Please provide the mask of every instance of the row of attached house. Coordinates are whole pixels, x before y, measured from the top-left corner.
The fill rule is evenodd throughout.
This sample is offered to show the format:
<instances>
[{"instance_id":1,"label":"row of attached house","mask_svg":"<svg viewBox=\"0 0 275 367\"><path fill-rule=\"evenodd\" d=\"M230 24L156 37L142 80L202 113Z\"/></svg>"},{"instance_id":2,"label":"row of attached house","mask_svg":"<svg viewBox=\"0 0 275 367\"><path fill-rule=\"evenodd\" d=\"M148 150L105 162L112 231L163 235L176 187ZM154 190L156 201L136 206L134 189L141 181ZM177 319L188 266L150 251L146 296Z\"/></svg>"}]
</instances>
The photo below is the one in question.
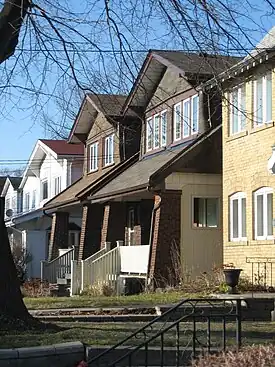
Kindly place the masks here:
<instances>
[{"instance_id":1,"label":"row of attached house","mask_svg":"<svg viewBox=\"0 0 275 367\"><path fill-rule=\"evenodd\" d=\"M182 276L194 278L204 272L210 272L216 266L231 263L243 269L245 274L252 278L264 276L264 282L272 282L275 259L274 226L274 194L275 152L272 147L275 143L275 28L273 28L253 51L245 58L170 51L150 50L128 96L86 94L67 141L63 143L69 156L56 152L51 144L42 140L43 152L33 155L17 190L24 197L24 187L31 177L36 177L40 199L37 209L25 214L13 215L7 221L14 229L26 229L27 217L31 225L27 230L36 232L42 229L48 237L43 241L33 240L32 251L38 254L35 268L39 269L38 261L42 260L41 277L53 283L71 283L71 294L77 294L86 287L99 282L107 282L120 292L138 279L154 286L173 285ZM48 153L52 156L54 151L54 160L63 166L64 179L56 191L55 176L48 170L48 196L44 198L41 170ZM77 151L79 155L69 154L70 149ZM70 235L74 229L78 239ZM39 163L36 169L33 160ZM7 180L4 195L9 185ZM72 166L77 170L73 175Z\"/></svg>"}]
</instances>

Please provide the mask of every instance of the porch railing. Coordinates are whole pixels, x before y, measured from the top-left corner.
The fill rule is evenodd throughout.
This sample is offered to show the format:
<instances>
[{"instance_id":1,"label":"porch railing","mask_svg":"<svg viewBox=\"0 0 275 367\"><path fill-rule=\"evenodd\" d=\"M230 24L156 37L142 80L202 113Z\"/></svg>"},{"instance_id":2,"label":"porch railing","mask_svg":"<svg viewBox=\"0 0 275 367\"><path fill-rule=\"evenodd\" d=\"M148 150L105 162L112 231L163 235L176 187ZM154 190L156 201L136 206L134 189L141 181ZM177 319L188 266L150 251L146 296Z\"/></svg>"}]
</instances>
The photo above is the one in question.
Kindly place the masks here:
<instances>
[{"instance_id":1,"label":"porch railing","mask_svg":"<svg viewBox=\"0 0 275 367\"><path fill-rule=\"evenodd\" d=\"M48 281L50 283L57 283L57 279L60 278L65 278L66 274L71 274L71 261L74 260L75 251L74 246L73 248L69 250L65 253L51 261L50 262L44 261L41 262L41 279L44 280Z\"/></svg>"},{"instance_id":2,"label":"porch railing","mask_svg":"<svg viewBox=\"0 0 275 367\"><path fill-rule=\"evenodd\" d=\"M251 264L251 277L252 287L256 286L260 286L267 289L269 287L275 287L275 257L246 257L246 263Z\"/></svg>"},{"instance_id":3,"label":"porch railing","mask_svg":"<svg viewBox=\"0 0 275 367\"><path fill-rule=\"evenodd\" d=\"M102 256L109 251L110 251L111 247L111 243L110 242L106 242L104 248L103 248L86 259L81 261L81 285L80 290L83 291L90 283L90 281L92 277L92 268L91 264L96 260Z\"/></svg>"}]
</instances>

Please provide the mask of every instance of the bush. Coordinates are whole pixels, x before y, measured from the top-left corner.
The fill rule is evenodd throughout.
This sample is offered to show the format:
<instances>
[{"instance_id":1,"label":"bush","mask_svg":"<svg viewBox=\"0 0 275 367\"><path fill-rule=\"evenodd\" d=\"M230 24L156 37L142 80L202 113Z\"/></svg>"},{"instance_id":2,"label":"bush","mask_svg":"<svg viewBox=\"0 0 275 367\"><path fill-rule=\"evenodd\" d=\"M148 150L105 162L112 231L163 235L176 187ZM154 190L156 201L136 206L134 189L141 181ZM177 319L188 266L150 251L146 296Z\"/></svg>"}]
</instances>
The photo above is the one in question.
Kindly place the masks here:
<instances>
[{"instance_id":1,"label":"bush","mask_svg":"<svg viewBox=\"0 0 275 367\"><path fill-rule=\"evenodd\" d=\"M34 279L29 281L25 281L21 287L21 290L23 297L29 297L33 298L42 297L47 297L51 296L51 291L49 283L45 281L41 281L40 279Z\"/></svg>"},{"instance_id":2,"label":"bush","mask_svg":"<svg viewBox=\"0 0 275 367\"><path fill-rule=\"evenodd\" d=\"M115 295L115 290L106 282L107 283L101 282L99 282L93 285L90 285L83 290L81 294L81 295L90 296L111 296Z\"/></svg>"},{"instance_id":3,"label":"bush","mask_svg":"<svg viewBox=\"0 0 275 367\"><path fill-rule=\"evenodd\" d=\"M232 352L232 351L215 355L210 355L202 356L197 360L193 361L192 366L195 367L240 367L238 366L247 367L271 367L275 365L275 345L260 345L258 346L252 346L244 348L239 352Z\"/></svg>"}]
</instances>

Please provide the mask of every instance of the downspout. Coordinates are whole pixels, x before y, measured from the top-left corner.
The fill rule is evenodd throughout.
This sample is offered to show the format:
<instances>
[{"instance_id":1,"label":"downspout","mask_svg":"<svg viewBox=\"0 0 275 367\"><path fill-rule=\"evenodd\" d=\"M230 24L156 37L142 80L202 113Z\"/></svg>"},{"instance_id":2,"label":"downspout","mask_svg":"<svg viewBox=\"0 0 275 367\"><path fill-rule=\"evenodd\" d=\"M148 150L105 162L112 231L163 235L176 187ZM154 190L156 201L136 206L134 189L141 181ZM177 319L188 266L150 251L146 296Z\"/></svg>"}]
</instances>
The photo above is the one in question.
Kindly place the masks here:
<instances>
[{"instance_id":1,"label":"downspout","mask_svg":"<svg viewBox=\"0 0 275 367\"><path fill-rule=\"evenodd\" d=\"M150 267L152 255L152 254L153 234L155 222L155 216L156 212L161 206L161 202L162 200L160 196L160 200L158 204L154 206L152 210L151 223L150 229L149 246L149 255L147 272L146 283L146 287L150 286L151 280L150 278L149 280L150 271Z\"/></svg>"}]
</instances>

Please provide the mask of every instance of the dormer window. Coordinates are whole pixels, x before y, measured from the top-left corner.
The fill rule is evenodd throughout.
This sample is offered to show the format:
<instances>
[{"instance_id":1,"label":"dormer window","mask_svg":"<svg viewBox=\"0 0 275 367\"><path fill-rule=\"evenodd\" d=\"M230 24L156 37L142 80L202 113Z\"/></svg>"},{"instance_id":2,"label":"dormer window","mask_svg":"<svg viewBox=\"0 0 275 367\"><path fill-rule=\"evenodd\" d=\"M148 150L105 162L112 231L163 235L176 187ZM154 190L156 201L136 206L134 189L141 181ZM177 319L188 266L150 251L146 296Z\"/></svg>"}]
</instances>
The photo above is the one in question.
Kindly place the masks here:
<instances>
[{"instance_id":1,"label":"dormer window","mask_svg":"<svg viewBox=\"0 0 275 367\"><path fill-rule=\"evenodd\" d=\"M158 149L158 148L166 146L167 142L167 111L165 110L159 113L155 114L151 117L147 119L146 126L146 151L148 152L154 149Z\"/></svg>"},{"instance_id":2,"label":"dormer window","mask_svg":"<svg viewBox=\"0 0 275 367\"><path fill-rule=\"evenodd\" d=\"M114 163L114 134L111 135L106 137L105 140L105 166L106 166L110 165Z\"/></svg>"},{"instance_id":3,"label":"dormer window","mask_svg":"<svg viewBox=\"0 0 275 367\"><path fill-rule=\"evenodd\" d=\"M96 142L90 145L90 163L89 170L90 172L98 170L98 146L99 146L98 142Z\"/></svg>"},{"instance_id":4,"label":"dormer window","mask_svg":"<svg viewBox=\"0 0 275 367\"><path fill-rule=\"evenodd\" d=\"M198 121L199 111L199 99L198 95L195 95L178 103L174 105L174 126L173 130L174 142L179 141L192 135L198 133L198 127L199 119Z\"/></svg>"}]
</instances>

